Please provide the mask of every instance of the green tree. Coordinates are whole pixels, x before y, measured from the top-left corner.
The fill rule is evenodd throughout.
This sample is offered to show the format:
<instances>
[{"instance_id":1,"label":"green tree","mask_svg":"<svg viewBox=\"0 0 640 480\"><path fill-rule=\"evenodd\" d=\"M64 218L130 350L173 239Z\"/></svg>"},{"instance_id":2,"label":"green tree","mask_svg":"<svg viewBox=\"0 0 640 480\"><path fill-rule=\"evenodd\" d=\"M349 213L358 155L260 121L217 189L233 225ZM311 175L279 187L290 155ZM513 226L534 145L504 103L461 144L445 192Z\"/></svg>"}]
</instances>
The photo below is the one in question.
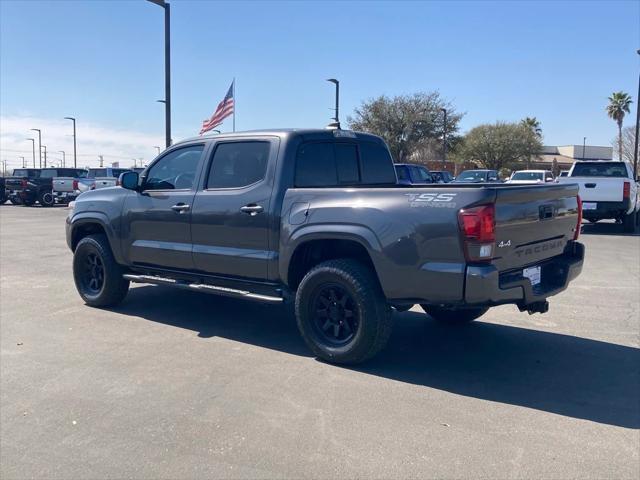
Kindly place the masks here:
<instances>
[{"instance_id":1,"label":"green tree","mask_svg":"<svg viewBox=\"0 0 640 480\"><path fill-rule=\"evenodd\" d=\"M622 135L622 127L625 114L630 112L630 106L632 102L631 95L621 91L619 92L614 92L609 98L608 96L609 103L606 109L608 116L616 122L618 127L618 147L619 159L623 160L623 153L622 146L623 142Z\"/></svg>"},{"instance_id":2,"label":"green tree","mask_svg":"<svg viewBox=\"0 0 640 480\"><path fill-rule=\"evenodd\" d=\"M513 164L517 162L527 161L533 156L540 152L542 148L541 142L537 135L529 128L518 123L495 122L497 123L479 125L468 132L465 136L459 154L462 159L476 162L485 168L499 170L504 167L512 168Z\"/></svg>"},{"instance_id":3,"label":"green tree","mask_svg":"<svg viewBox=\"0 0 640 480\"><path fill-rule=\"evenodd\" d=\"M532 130L533 133L540 139L542 139L542 130L540 121L535 117L526 117L519 123L522 125Z\"/></svg>"},{"instance_id":4,"label":"green tree","mask_svg":"<svg viewBox=\"0 0 640 480\"><path fill-rule=\"evenodd\" d=\"M447 115L446 136L448 149L453 148L459 139L458 124L463 115L457 112L451 103L442 98L438 92L422 92L409 95L391 97L383 96L363 102L347 120L351 129L375 134L381 136L387 143L395 162L405 162L410 156L424 152L442 151L442 139L444 131L444 117L442 109L446 109Z\"/></svg>"}]
</instances>

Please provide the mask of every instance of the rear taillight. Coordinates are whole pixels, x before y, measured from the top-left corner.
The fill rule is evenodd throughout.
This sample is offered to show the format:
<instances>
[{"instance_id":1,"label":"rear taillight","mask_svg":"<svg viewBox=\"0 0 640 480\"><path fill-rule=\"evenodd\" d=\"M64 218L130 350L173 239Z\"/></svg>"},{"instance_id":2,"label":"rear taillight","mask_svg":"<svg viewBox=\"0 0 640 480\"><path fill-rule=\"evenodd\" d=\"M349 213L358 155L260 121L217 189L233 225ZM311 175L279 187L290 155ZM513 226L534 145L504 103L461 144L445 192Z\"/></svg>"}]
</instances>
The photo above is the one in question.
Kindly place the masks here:
<instances>
[{"instance_id":1,"label":"rear taillight","mask_svg":"<svg viewBox=\"0 0 640 480\"><path fill-rule=\"evenodd\" d=\"M72 189L74 190L78 190L79 186L78 185L78 180L73 180L72 185Z\"/></svg>"},{"instance_id":2,"label":"rear taillight","mask_svg":"<svg viewBox=\"0 0 640 480\"><path fill-rule=\"evenodd\" d=\"M626 180L623 185L623 200L628 200L630 197L630 182L626 182Z\"/></svg>"},{"instance_id":3,"label":"rear taillight","mask_svg":"<svg viewBox=\"0 0 640 480\"><path fill-rule=\"evenodd\" d=\"M579 195L577 197L577 204L578 216L577 223L574 234L573 241L578 240L581 230L582 218L583 212L582 205L582 201Z\"/></svg>"},{"instance_id":4,"label":"rear taillight","mask_svg":"<svg viewBox=\"0 0 640 480\"><path fill-rule=\"evenodd\" d=\"M28 182L27 179L22 179L21 182L21 186L22 188L26 188L28 186Z\"/></svg>"},{"instance_id":5,"label":"rear taillight","mask_svg":"<svg viewBox=\"0 0 640 480\"><path fill-rule=\"evenodd\" d=\"M493 255L493 249L495 241L495 206L491 204L460 210L458 214L458 220L461 233L464 241L465 255L468 261L490 261Z\"/></svg>"}]
</instances>

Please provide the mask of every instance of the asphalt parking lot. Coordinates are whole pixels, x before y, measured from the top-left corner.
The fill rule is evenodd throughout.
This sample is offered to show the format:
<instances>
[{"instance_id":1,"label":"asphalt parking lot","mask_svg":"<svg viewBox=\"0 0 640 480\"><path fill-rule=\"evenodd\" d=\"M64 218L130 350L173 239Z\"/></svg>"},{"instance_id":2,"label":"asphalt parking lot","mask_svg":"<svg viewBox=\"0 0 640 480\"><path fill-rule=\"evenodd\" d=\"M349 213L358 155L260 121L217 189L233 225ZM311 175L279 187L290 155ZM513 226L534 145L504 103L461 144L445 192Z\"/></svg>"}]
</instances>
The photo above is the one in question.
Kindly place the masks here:
<instances>
[{"instance_id":1,"label":"asphalt parking lot","mask_svg":"<svg viewBox=\"0 0 640 480\"><path fill-rule=\"evenodd\" d=\"M152 286L134 286L122 306L108 311L86 307L76 293L71 274L71 255L63 239L66 210L7 206L0 207L0 475L3 479L206 478L640 478L640 236L622 235L620 226L609 224L585 225L582 239L588 248L584 274L564 293L552 299L549 314L529 316L511 305L493 309L479 321L463 327L445 327L432 321L418 309L396 315L396 325L388 348L371 362L356 368L335 367L313 359L300 338L293 321L281 308Z\"/></svg>"}]
</instances>

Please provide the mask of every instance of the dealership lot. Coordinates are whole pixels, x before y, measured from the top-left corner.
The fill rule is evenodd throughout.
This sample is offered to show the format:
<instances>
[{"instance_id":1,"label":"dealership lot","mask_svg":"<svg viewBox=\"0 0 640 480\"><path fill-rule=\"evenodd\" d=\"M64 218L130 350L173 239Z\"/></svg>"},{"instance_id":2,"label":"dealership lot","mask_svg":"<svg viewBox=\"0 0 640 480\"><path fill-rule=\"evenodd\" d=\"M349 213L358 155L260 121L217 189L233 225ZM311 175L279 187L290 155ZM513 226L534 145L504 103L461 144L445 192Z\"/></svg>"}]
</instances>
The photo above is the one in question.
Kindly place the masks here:
<instances>
[{"instance_id":1,"label":"dealership lot","mask_svg":"<svg viewBox=\"0 0 640 480\"><path fill-rule=\"evenodd\" d=\"M582 240L588 248L584 272L564 293L552 299L549 314L528 316L513 306L496 307L478 322L464 327L446 327L429 320L418 308L398 315L389 347L370 363L350 369L321 363L310 356L290 315L282 308L157 287L135 285L122 306L109 310L92 309L82 304L71 279L71 255L64 241L65 208L31 208L4 206L0 208L0 401L0 477L5 478L348 478L482 477L487 478L637 478L640 473L640 235L622 235L620 226L609 223L585 225Z\"/></svg>"}]
</instances>

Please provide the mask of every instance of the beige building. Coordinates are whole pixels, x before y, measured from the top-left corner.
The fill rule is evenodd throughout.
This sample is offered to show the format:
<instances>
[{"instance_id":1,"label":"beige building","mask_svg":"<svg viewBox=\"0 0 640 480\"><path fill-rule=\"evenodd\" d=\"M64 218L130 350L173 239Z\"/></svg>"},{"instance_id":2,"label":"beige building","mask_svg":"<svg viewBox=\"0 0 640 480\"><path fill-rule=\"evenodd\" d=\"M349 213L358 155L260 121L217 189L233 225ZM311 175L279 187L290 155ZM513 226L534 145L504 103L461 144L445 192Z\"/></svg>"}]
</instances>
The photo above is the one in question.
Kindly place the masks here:
<instances>
[{"instance_id":1,"label":"beige building","mask_svg":"<svg viewBox=\"0 0 640 480\"><path fill-rule=\"evenodd\" d=\"M556 170L568 170L576 160L612 160L613 156L613 147L585 145L565 145L563 146L544 146L542 151L536 158L532 159L531 168L552 170L554 165L554 160L556 165Z\"/></svg>"}]
</instances>

